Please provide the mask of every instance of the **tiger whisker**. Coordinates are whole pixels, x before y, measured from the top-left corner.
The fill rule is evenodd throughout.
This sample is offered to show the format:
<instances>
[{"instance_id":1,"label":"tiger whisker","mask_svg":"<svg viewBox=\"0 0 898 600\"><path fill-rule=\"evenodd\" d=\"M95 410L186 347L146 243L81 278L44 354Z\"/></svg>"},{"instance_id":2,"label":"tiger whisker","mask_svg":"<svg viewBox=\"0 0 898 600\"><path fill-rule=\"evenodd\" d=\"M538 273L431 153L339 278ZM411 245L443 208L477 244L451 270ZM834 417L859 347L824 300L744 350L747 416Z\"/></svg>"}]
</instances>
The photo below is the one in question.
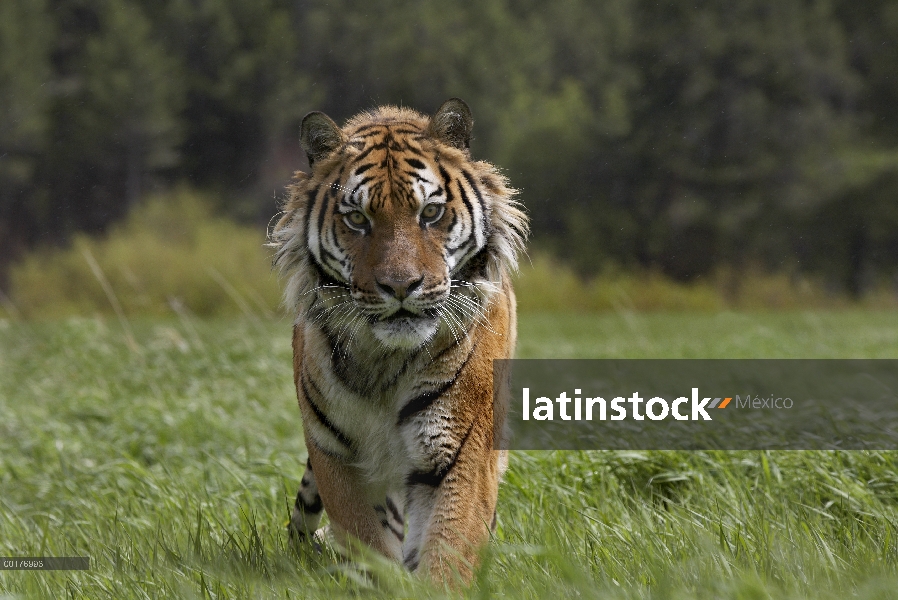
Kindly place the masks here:
<instances>
[{"instance_id":1,"label":"tiger whisker","mask_svg":"<svg viewBox=\"0 0 898 600\"><path fill-rule=\"evenodd\" d=\"M476 314L484 317L486 313L485 308L481 303L470 297L464 294L457 293L455 294L451 294L446 298L457 304L463 305L470 308L472 315Z\"/></svg>"},{"instance_id":2,"label":"tiger whisker","mask_svg":"<svg viewBox=\"0 0 898 600\"><path fill-rule=\"evenodd\" d=\"M353 302L351 298L350 299L342 301L335 305L329 307L327 306L315 310L315 314L309 322L316 324L332 319L339 308L341 314L345 312L348 304L351 310Z\"/></svg>"},{"instance_id":3,"label":"tiger whisker","mask_svg":"<svg viewBox=\"0 0 898 600\"><path fill-rule=\"evenodd\" d=\"M345 325L348 319L353 316L354 311L356 310L355 303L351 300L346 300L330 311L333 313L338 308L340 308L340 314L338 315L339 321L335 326L339 329L345 330ZM331 357L333 358L341 344L334 344L332 350ZM344 354L347 352L346 348L340 348Z\"/></svg>"},{"instance_id":4,"label":"tiger whisker","mask_svg":"<svg viewBox=\"0 0 898 600\"><path fill-rule=\"evenodd\" d=\"M470 288L475 291L478 295L487 294L504 294L500 286L493 282L489 281L481 281L474 283L463 280L450 280L450 287L463 287Z\"/></svg>"},{"instance_id":5,"label":"tiger whisker","mask_svg":"<svg viewBox=\"0 0 898 600\"><path fill-rule=\"evenodd\" d=\"M349 332L348 340L347 341L347 345L351 345L354 339L356 334L359 330L361 326L363 326L366 320L363 313L357 310L354 315L353 319L346 327L347 330L351 326L352 328Z\"/></svg>"},{"instance_id":6,"label":"tiger whisker","mask_svg":"<svg viewBox=\"0 0 898 600\"><path fill-rule=\"evenodd\" d=\"M461 311L466 320L471 319L475 322L481 324L486 328L493 333L498 334L493 327L484 310L472 300L463 296L454 295L456 296L450 296L445 300Z\"/></svg>"},{"instance_id":7,"label":"tiger whisker","mask_svg":"<svg viewBox=\"0 0 898 600\"><path fill-rule=\"evenodd\" d=\"M330 315L327 322L331 324L334 329L340 331L349 318L351 318L353 311L351 306L345 306L340 308L339 313Z\"/></svg>"},{"instance_id":8,"label":"tiger whisker","mask_svg":"<svg viewBox=\"0 0 898 600\"><path fill-rule=\"evenodd\" d=\"M469 337L469 331L465 328L463 324L456 314L452 310L452 306L447 304L446 306L445 304L447 316L458 326L460 334L465 338Z\"/></svg>"},{"instance_id":9,"label":"tiger whisker","mask_svg":"<svg viewBox=\"0 0 898 600\"><path fill-rule=\"evenodd\" d=\"M299 297L302 297L317 291L321 289L343 289L348 291L348 288L346 286L330 284L323 284L325 285L320 285L310 289L300 294Z\"/></svg>"},{"instance_id":10,"label":"tiger whisker","mask_svg":"<svg viewBox=\"0 0 898 600\"><path fill-rule=\"evenodd\" d=\"M449 320L445 318L445 314L447 311L447 307L442 306L437 309L438 316L440 320L446 324L448 328L456 343L456 344L460 344L460 340L457 334L453 325Z\"/></svg>"}]
</instances>

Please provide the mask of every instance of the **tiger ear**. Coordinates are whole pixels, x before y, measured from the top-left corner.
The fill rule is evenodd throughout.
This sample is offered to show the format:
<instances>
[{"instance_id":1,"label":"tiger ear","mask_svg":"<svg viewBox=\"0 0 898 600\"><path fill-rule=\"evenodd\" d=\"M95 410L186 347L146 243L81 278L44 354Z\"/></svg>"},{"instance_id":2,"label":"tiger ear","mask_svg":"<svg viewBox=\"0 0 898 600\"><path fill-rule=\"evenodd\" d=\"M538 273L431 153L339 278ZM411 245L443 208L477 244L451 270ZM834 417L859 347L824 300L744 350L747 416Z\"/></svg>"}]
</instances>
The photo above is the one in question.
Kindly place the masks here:
<instances>
[{"instance_id":1,"label":"tiger ear","mask_svg":"<svg viewBox=\"0 0 898 600\"><path fill-rule=\"evenodd\" d=\"M317 160L325 158L344 142L344 137L342 132L335 122L322 112L316 111L308 114L304 117L301 124L300 143L307 155L310 166Z\"/></svg>"},{"instance_id":2,"label":"tiger ear","mask_svg":"<svg viewBox=\"0 0 898 600\"><path fill-rule=\"evenodd\" d=\"M453 147L468 152L470 139L473 122L471 111L467 104L459 98L451 98L445 102L432 117L428 126L427 133L431 136Z\"/></svg>"}]
</instances>

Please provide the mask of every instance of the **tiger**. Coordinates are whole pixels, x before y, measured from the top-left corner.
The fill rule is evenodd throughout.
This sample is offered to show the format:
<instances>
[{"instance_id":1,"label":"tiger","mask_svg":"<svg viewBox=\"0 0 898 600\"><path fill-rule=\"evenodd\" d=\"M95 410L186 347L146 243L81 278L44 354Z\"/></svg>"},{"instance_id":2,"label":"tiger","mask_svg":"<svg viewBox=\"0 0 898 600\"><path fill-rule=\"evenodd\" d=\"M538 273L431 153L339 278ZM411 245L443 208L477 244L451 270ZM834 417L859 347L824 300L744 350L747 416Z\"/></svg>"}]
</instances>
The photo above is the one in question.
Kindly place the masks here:
<instances>
[{"instance_id":1,"label":"tiger","mask_svg":"<svg viewBox=\"0 0 898 600\"><path fill-rule=\"evenodd\" d=\"M516 301L510 280L529 231L528 219L506 177L491 163L471 159L470 144L473 117L466 102L452 97L430 117L407 108L384 106L353 116L342 128L320 111L307 114L300 124L300 143L308 158L309 172L296 171L279 219L270 234L275 264L285 278L285 304L294 316L292 336L294 378L308 458L288 527L292 539L316 541L324 532L318 528L323 511L329 516L328 538L345 547L356 540L434 581L470 581L481 547L495 530L498 486L508 458L497 443L507 411L507 401L493 401L493 360L511 358L516 342Z\"/></svg>"}]
</instances>

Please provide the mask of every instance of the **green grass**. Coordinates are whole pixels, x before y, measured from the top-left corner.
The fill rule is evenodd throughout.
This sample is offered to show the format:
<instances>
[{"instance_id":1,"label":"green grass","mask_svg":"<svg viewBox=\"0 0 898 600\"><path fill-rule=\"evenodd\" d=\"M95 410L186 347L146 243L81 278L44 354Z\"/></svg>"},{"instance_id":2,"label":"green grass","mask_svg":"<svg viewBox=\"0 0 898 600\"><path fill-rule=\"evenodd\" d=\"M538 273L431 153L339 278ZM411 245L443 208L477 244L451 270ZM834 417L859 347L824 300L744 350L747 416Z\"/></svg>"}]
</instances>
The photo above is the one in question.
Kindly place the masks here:
<instances>
[{"instance_id":1,"label":"green grass","mask_svg":"<svg viewBox=\"0 0 898 600\"><path fill-rule=\"evenodd\" d=\"M0 572L0 597L159 598L421 597L441 594L416 578L369 558L370 579L328 553L288 550L283 528L305 457L290 373L289 323L251 320L199 321L184 315L181 321L132 321L134 343L129 346L117 321L85 319L37 323L0 322L0 555L91 555L93 568L85 572ZM468 596L642 598L843 598L882 599L898 597L898 452L530 452L514 454L500 494L500 526ZM762 315L716 314L522 315L518 355L527 357L898 357L898 313L833 312Z\"/></svg>"}]
</instances>

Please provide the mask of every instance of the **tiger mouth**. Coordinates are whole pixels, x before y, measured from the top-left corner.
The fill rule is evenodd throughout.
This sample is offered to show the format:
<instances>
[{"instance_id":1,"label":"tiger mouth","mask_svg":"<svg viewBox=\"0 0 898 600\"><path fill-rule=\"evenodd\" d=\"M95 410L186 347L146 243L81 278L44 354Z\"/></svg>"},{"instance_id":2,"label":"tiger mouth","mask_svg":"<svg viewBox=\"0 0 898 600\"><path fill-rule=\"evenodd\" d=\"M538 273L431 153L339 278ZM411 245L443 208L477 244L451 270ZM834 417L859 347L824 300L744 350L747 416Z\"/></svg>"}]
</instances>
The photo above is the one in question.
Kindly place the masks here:
<instances>
[{"instance_id":1,"label":"tiger mouth","mask_svg":"<svg viewBox=\"0 0 898 600\"><path fill-rule=\"evenodd\" d=\"M383 317L379 320L390 323L404 320L413 322L418 321L432 319L436 317L435 310L424 310L419 313L413 312L403 307L401 307L391 314Z\"/></svg>"}]
</instances>

